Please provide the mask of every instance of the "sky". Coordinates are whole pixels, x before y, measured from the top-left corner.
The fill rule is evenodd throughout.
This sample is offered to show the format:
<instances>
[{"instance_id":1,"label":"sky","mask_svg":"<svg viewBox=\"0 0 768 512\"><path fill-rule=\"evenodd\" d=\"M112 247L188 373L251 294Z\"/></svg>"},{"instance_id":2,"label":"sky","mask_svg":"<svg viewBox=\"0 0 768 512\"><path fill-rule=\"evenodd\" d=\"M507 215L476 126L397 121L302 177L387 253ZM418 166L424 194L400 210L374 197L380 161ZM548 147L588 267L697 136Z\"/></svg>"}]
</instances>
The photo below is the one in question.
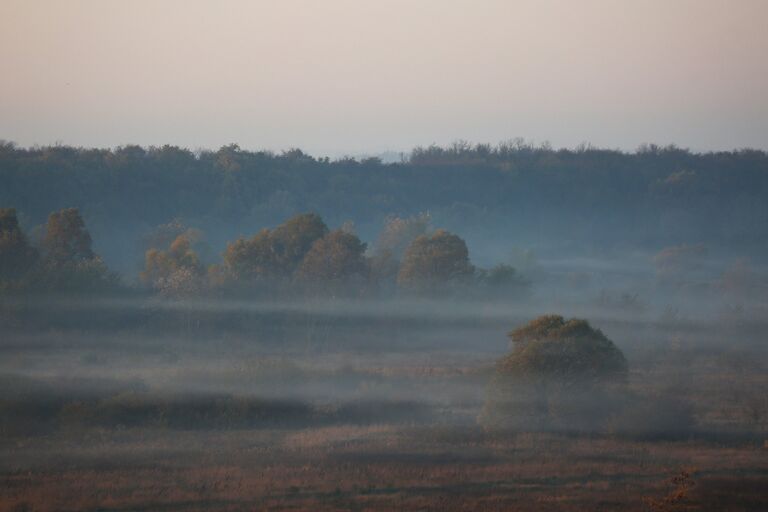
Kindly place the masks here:
<instances>
[{"instance_id":1,"label":"sky","mask_svg":"<svg viewBox=\"0 0 768 512\"><path fill-rule=\"evenodd\" d=\"M25 146L56 144L107 147L129 144L155 145L174 144L200 150L237 142L242 148L278 150L299 147L318 156L403 151L418 145L447 144L457 140L493 143L518 137L563 148L587 142L597 146L633 150L642 143L675 144L699 151L750 147L768 150L768 0L501 0L276 0L270 1L202 0L0 0L0 138Z\"/></svg>"}]
</instances>

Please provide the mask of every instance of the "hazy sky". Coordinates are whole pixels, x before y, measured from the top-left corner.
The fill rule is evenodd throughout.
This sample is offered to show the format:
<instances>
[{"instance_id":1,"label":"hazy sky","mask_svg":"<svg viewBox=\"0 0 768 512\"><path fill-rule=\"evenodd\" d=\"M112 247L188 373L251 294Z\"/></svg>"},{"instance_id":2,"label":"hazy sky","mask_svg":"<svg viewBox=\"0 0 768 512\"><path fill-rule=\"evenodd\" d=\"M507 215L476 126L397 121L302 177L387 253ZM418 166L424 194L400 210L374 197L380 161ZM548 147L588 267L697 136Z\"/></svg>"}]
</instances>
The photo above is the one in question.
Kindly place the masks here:
<instances>
[{"instance_id":1,"label":"hazy sky","mask_svg":"<svg viewBox=\"0 0 768 512\"><path fill-rule=\"evenodd\" d=\"M750 146L768 149L768 0L506 1L481 0L147 1L70 1L0 0L0 137L23 145L61 143L92 146L171 143L196 148L214 148L233 141L248 149L301 147L315 154L374 152L458 140L493 142L518 136L559 146L573 146L581 142L633 150L642 142L673 143L699 150Z\"/></svg>"}]
</instances>

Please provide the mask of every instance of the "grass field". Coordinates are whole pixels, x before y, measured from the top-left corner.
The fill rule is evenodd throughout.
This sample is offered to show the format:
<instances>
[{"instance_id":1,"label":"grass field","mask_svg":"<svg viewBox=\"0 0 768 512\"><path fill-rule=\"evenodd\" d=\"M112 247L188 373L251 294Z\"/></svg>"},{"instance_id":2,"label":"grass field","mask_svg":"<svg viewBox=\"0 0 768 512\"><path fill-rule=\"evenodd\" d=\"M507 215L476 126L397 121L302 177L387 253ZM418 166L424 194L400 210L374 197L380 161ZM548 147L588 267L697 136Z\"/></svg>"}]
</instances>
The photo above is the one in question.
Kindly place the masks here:
<instances>
[{"instance_id":1,"label":"grass field","mask_svg":"<svg viewBox=\"0 0 768 512\"><path fill-rule=\"evenodd\" d=\"M207 331L175 337L141 331L107 332L69 328L18 331L3 338L0 369L0 511L95 511L399 510L652 511L701 510L768 511L768 376L762 323L673 324L607 319L598 323L625 353L630 364L629 388L644 404L668 399L689 411L692 422L675 431L655 422L661 408L633 415L629 421L649 428L597 428L592 431L485 431L477 422L495 359L506 351L505 322L474 317L446 325L444 320L364 329L351 320L310 319L301 324L291 321L270 334L279 341L232 333L212 338Z\"/></svg>"},{"instance_id":2,"label":"grass field","mask_svg":"<svg viewBox=\"0 0 768 512\"><path fill-rule=\"evenodd\" d=\"M75 436L62 434L31 443L19 440L3 445L4 468L0 496L4 511L116 510L432 510L653 510L648 499L661 500L678 488L668 481L682 470L690 470L692 486L685 499L669 510L765 510L768 505L768 450L761 443L746 441L631 441L598 436L570 436L528 433L493 436L474 428L397 427L384 425L342 426L288 430L238 430L222 432L173 432L144 429L97 431ZM12 468L18 459L24 459L23 467Z\"/></svg>"}]
</instances>

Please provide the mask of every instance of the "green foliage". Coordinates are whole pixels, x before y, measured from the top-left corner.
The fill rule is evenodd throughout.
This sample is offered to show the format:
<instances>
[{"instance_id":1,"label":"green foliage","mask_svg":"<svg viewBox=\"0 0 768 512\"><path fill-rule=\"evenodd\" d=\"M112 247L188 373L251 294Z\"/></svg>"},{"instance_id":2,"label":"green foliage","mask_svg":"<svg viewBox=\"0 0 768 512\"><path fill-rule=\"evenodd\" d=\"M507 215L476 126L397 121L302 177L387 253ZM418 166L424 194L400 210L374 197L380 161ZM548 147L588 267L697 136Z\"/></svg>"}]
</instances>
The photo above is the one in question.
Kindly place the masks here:
<instances>
[{"instance_id":1,"label":"green foliage","mask_svg":"<svg viewBox=\"0 0 768 512\"><path fill-rule=\"evenodd\" d=\"M430 236L422 235L415 239L409 246L405 253L397 278L398 285L404 288L419 291L427 291L440 288L447 284L454 284L464 282L473 275L474 269L470 263L468 249L463 239L444 230L438 230Z\"/></svg>"}]
</instances>

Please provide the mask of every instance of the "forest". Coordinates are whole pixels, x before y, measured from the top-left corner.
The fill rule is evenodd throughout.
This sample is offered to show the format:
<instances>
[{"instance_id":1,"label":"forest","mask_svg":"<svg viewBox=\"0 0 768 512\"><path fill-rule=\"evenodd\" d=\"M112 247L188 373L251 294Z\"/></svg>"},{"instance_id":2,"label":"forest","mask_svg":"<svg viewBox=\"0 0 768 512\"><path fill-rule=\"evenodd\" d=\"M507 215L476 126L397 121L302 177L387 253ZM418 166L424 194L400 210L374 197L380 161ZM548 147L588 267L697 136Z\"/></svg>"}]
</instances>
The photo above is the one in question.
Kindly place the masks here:
<instances>
[{"instance_id":1,"label":"forest","mask_svg":"<svg viewBox=\"0 0 768 512\"><path fill-rule=\"evenodd\" d=\"M22 148L8 142L0 144L0 206L16 208L20 224L33 238L53 211L77 207L93 235L96 251L115 269L135 277L147 247L141 241L158 226L178 220L205 233L209 244L219 253L227 242L279 224L298 213L315 212L330 226L338 227L351 222L361 239L373 243L388 216L408 217L428 211L434 225L462 236L479 254L481 265L492 265L510 250L498 240L508 240L517 247L536 249L539 254L586 254L635 249L650 251L682 244L735 248L746 257L761 258L766 252L768 209L766 205L768 154L750 149L712 153L695 153L673 146L646 145L631 153L585 146L574 149L557 149L516 140L496 145L457 143L451 146L417 148L397 162L387 164L376 158L315 158L296 149L280 153L246 151L233 144L214 151L194 151L172 146L151 147L125 146L114 149L92 149L61 146Z\"/></svg>"}]
</instances>

